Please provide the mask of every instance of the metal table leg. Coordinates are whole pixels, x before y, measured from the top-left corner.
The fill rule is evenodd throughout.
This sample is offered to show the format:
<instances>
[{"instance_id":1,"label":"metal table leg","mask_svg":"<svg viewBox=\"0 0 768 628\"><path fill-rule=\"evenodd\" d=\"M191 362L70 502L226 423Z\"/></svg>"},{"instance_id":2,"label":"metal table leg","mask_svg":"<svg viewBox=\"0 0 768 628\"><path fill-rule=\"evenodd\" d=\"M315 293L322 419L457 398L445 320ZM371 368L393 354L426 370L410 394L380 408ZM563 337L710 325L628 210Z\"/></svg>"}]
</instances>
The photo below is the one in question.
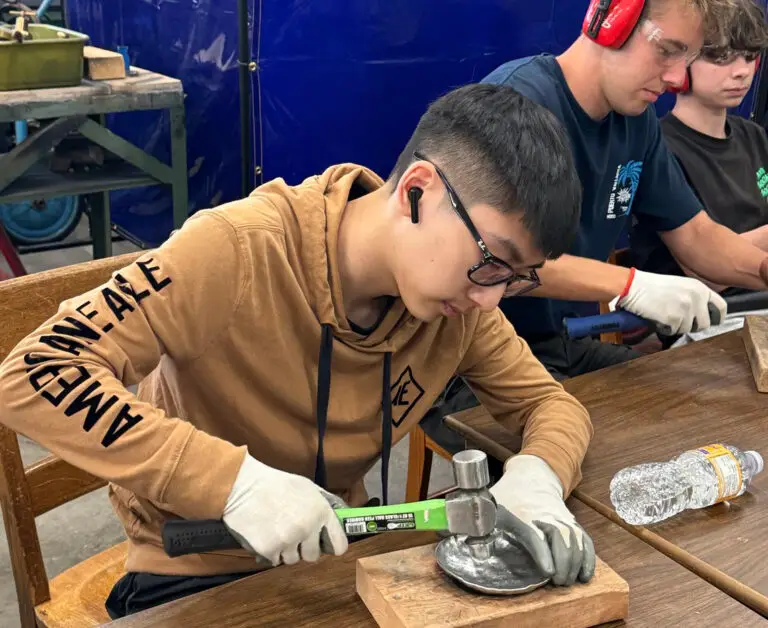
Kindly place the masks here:
<instances>
[{"instance_id":1,"label":"metal table leg","mask_svg":"<svg viewBox=\"0 0 768 628\"><path fill-rule=\"evenodd\" d=\"M189 209L188 202L188 181L185 115L185 110L183 105L169 109L170 119L171 149L173 176L172 190L173 200L173 222L174 228L180 228L188 216Z\"/></svg>"},{"instance_id":2,"label":"metal table leg","mask_svg":"<svg viewBox=\"0 0 768 628\"><path fill-rule=\"evenodd\" d=\"M93 246L93 259L99 259L112 256L111 222L109 192L104 193L94 194L89 197L91 210L90 213L90 229Z\"/></svg>"}]
</instances>

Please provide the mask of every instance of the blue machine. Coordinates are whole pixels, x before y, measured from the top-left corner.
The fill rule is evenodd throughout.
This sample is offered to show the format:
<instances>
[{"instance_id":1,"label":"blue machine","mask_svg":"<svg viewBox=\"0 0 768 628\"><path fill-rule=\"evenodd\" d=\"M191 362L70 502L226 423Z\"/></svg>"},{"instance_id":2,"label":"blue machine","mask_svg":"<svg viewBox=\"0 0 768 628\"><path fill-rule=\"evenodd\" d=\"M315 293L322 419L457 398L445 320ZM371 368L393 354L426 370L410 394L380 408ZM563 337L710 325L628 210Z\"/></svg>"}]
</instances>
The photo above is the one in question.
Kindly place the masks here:
<instances>
[{"instance_id":1,"label":"blue machine","mask_svg":"<svg viewBox=\"0 0 768 628\"><path fill-rule=\"evenodd\" d=\"M260 180L282 177L293 184L334 164L347 161L361 162L386 177L428 103L452 87L479 80L505 60L541 52L559 53L577 36L588 2L528 2L519 0L394 0L384 3L361 0L326 2L248 0L252 58L257 68L252 77L253 107L252 134L253 162L260 170ZM182 79L186 91L190 203L192 212L240 197L240 137L238 91L238 25L236 0L66 0L69 27L88 33L95 45L111 49L127 45L134 65ZM158 245L171 231L171 195L161 187L112 193L114 223L150 245ZM160 159L168 159L167 117L152 112L115 116L109 126ZM658 110L665 113L672 101L672 96L659 100ZM742 107L749 112L751 95Z\"/></svg>"}]
</instances>

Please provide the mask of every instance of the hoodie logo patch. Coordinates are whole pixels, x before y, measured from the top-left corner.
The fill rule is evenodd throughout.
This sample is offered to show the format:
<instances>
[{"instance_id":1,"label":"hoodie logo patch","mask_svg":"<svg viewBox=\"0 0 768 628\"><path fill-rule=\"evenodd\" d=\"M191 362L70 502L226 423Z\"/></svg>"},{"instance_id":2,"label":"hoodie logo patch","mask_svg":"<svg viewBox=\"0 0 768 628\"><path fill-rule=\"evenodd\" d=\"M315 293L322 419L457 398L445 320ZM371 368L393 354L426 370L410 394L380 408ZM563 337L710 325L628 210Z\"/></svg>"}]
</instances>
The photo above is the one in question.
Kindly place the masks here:
<instances>
[{"instance_id":1,"label":"hoodie logo patch","mask_svg":"<svg viewBox=\"0 0 768 628\"><path fill-rule=\"evenodd\" d=\"M424 390L415 379L409 365L401 374L392 388L391 405L392 405L393 425L398 428L408 415L424 394Z\"/></svg>"}]
</instances>

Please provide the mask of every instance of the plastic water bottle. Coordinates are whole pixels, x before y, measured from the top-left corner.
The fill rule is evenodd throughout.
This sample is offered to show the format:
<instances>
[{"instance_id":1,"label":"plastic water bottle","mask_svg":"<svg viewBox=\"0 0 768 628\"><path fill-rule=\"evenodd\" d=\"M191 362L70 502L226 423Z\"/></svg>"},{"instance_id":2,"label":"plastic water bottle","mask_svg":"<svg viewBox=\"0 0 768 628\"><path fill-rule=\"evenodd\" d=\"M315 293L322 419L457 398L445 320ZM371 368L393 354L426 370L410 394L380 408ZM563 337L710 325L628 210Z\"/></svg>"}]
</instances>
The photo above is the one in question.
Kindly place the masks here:
<instances>
[{"instance_id":1,"label":"plastic water bottle","mask_svg":"<svg viewBox=\"0 0 768 628\"><path fill-rule=\"evenodd\" d=\"M742 451L730 445L714 444L685 452L671 461L646 463L623 469L616 474L610 483L610 498L618 515L626 522L635 525L646 525L662 521L687 509L703 508L738 496L744 493L752 478L763 470L764 464L762 456L757 451Z\"/></svg>"}]
</instances>

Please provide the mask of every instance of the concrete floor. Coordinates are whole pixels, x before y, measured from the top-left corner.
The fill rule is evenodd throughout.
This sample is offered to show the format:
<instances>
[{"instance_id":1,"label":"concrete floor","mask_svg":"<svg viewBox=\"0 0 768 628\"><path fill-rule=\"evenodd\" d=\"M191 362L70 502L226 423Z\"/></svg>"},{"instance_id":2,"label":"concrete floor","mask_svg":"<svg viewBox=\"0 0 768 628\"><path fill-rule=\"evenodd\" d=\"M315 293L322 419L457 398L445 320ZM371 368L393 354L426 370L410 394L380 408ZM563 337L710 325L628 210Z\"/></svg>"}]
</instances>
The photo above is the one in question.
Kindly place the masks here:
<instances>
[{"instance_id":1,"label":"concrete floor","mask_svg":"<svg viewBox=\"0 0 768 628\"><path fill-rule=\"evenodd\" d=\"M125 539L123 531L108 502L104 488L43 515L37 519L37 527L48 577L51 578L88 557ZM0 628L19 628L18 609L4 527L0 532ZM90 247L78 247L48 252L24 255L22 260L29 273L37 272L89 260L92 254ZM392 450L390 465L390 504L404 499L407 465L408 443L406 438ZM435 491L449 486L452 482L450 463L436 457L433 467L430 490ZM20 437L19 442L25 464L29 464L48 454L44 449L24 437ZM370 496L382 495L378 463L365 479ZM135 246L126 242L118 242L113 245L115 255L136 250ZM89 237L85 219L71 237L78 239Z\"/></svg>"}]
</instances>

